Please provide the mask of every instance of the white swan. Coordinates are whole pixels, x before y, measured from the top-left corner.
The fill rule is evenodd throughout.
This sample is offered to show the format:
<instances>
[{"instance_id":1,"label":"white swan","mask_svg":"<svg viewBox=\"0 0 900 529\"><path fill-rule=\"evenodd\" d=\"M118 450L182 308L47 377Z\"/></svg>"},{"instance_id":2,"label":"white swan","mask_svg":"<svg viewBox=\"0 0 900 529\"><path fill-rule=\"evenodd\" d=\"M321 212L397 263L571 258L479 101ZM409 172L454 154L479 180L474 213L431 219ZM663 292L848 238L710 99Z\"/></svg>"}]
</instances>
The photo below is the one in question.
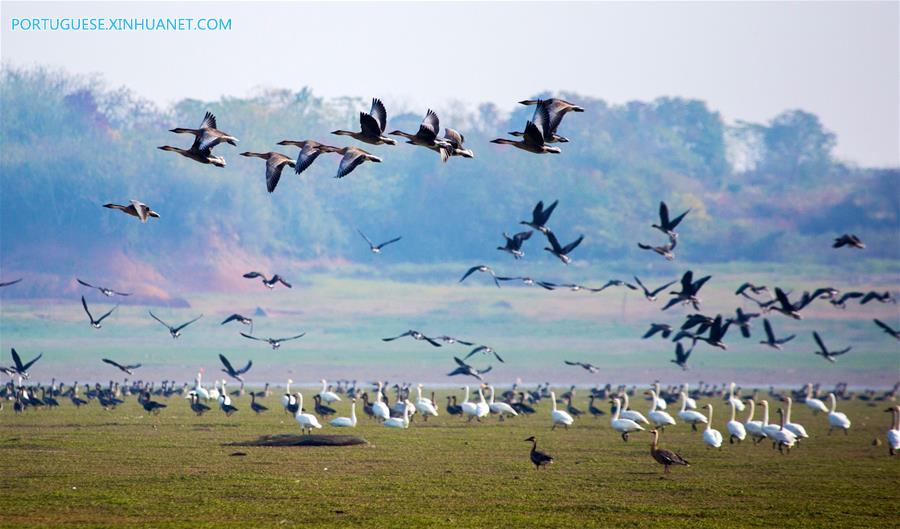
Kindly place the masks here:
<instances>
[{"instance_id":1,"label":"white swan","mask_svg":"<svg viewBox=\"0 0 900 529\"><path fill-rule=\"evenodd\" d=\"M477 405L469 401L469 387L467 384L465 387L465 394L463 403L461 405L462 410L464 415L468 416L469 420L470 421L478 416L478 412Z\"/></svg>"},{"instance_id":2,"label":"white swan","mask_svg":"<svg viewBox=\"0 0 900 529\"><path fill-rule=\"evenodd\" d=\"M483 392L483 384L478 387L479 401L476 405L476 416L479 420L484 417L487 417L490 413L490 407L485 398Z\"/></svg>"},{"instance_id":3,"label":"white swan","mask_svg":"<svg viewBox=\"0 0 900 529\"><path fill-rule=\"evenodd\" d=\"M551 391L550 396L552 404L551 416L552 422L552 430L559 425L563 425L566 429L573 424L574 420L568 412L562 410L558 410L556 401L555 392Z\"/></svg>"},{"instance_id":4,"label":"white swan","mask_svg":"<svg viewBox=\"0 0 900 529\"><path fill-rule=\"evenodd\" d=\"M886 410L892 413L892 427L888 431L886 436L890 455L893 456L898 451L900 451L900 406L894 406Z\"/></svg>"},{"instance_id":5,"label":"white swan","mask_svg":"<svg viewBox=\"0 0 900 529\"><path fill-rule=\"evenodd\" d=\"M729 403L731 407L731 420L726 425L727 430L729 433L729 441L732 445L735 440L742 441L746 438L747 432L745 428L745 425L736 420L736 408L733 403ZM753 409L751 400L751 410Z\"/></svg>"},{"instance_id":6,"label":"white swan","mask_svg":"<svg viewBox=\"0 0 900 529\"><path fill-rule=\"evenodd\" d=\"M772 423L769 423L769 405L767 400L763 400L757 403L763 407L763 416L762 429L766 436L767 437L772 438L773 442L777 444L775 437L778 431L780 431L780 425Z\"/></svg>"},{"instance_id":7,"label":"white swan","mask_svg":"<svg viewBox=\"0 0 900 529\"><path fill-rule=\"evenodd\" d=\"M660 385L658 381L654 383L655 396L654 398L656 402L656 409L661 410L667 410L667 402L659 396L661 395L660 391Z\"/></svg>"},{"instance_id":8,"label":"white swan","mask_svg":"<svg viewBox=\"0 0 900 529\"><path fill-rule=\"evenodd\" d=\"M771 437L781 453L784 453L784 448L787 448L788 453L795 444L796 442L796 436L789 430L785 428L785 412L779 407L777 411L780 417L780 426Z\"/></svg>"},{"instance_id":9,"label":"white swan","mask_svg":"<svg viewBox=\"0 0 900 529\"><path fill-rule=\"evenodd\" d=\"M831 408L828 414L829 428L829 436L834 428L838 428L843 429L846 435L851 425L851 422L847 416L843 413L835 411L836 409L836 399L834 393L829 393L829 399Z\"/></svg>"},{"instance_id":10,"label":"white swan","mask_svg":"<svg viewBox=\"0 0 900 529\"><path fill-rule=\"evenodd\" d=\"M396 428L408 428L409 424L409 417L410 413L413 408L411 405L407 405L402 418L395 418L397 417L389 418L383 422L384 427ZM410 404L408 400L406 402Z\"/></svg>"},{"instance_id":11,"label":"white swan","mask_svg":"<svg viewBox=\"0 0 900 529\"><path fill-rule=\"evenodd\" d=\"M744 411L745 407L744 403L738 398L734 396L735 385L736 386L735 382L730 382L729 397L728 401L733 404L738 411Z\"/></svg>"},{"instance_id":12,"label":"white swan","mask_svg":"<svg viewBox=\"0 0 900 529\"><path fill-rule=\"evenodd\" d=\"M814 415L820 412L825 413L829 411L824 402L819 399L812 397L812 385L807 383L806 390L807 388L806 394L805 403L807 407L811 409Z\"/></svg>"},{"instance_id":13,"label":"white swan","mask_svg":"<svg viewBox=\"0 0 900 529\"><path fill-rule=\"evenodd\" d=\"M748 401L749 409L749 413L744 425L746 430L749 434L754 444L757 444L767 436L763 430L763 422L754 419L755 402L752 399Z\"/></svg>"},{"instance_id":14,"label":"white swan","mask_svg":"<svg viewBox=\"0 0 900 529\"><path fill-rule=\"evenodd\" d=\"M623 440L628 442L628 433L645 430L642 426L633 420L625 418L620 418L622 407L621 400L615 397L612 401L615 406L615 411L611 419L611 425L613 429L620 433Z\"/></svg>"},{"instance_id":15,"label":"white swan","mask_svg":"<svg viewBox=\"0 0 900 529\"><path fill-rule=\"evenodd\" d=\"M503 420L505 415L517 416L518 414L510 405L505 402L495 402L495 390L493 386L488 386L490 393L489 407L491 413L498 414L501 421Z\"/></svg>"},{"instance_id":16,"label":"white swan","mask_svg":"<svg viewBox=\"0 0 900 529\"><path fill-rule=\"evenodd\" d=\"M691 425L693 431L697 431L696 424L707 424L707 418L700 412L693 410L686 410L687 398L685 393L681 391L682 405L681 410L678 414L681 420Z\"/></svg>"},{"instance_id":17,"label":"white swan","mask_svg":"<svg viewBox=\"0 0 900 529\"><path fill-rule=\"evenodd\" d=\"M791 422L792 398L786 396L787 408L785 415L785 423L784 427L795 435L798 440L810 438L809 437L804 427L800 424Z\"/></svg>"},{"instance_id":18,"label":"white swan","mask_svg":"<svg viewBox=\"0 0 900 529\"><path fill-rule=\"evenodd\" d=\"M330 403L342 400L336 393L327 390L327 384L325 379L321 379L322 387L322 391L319 393L320 399L326 403Z\"/></svg>"},{"instance_id":19,"label":"white swan","mask_svg":"<svg viewBox=\"0 0 900 529\"><path fill-rule=\"evenodd\" d=\"M692 398L688 396L690 392L689 389L689 384L685 382L683 390L683 398L685 402L687 409L696 410L697 406L696 401Z\"/></svg>"},{"instance_id":20,"label":"white swan","mask_svg":"<svg viewBox=\"0 0 900 529\"><path fill-rule=\"evenodd\" d=\"M205 400L210 400L210 396L209 392L204 388L202 386L201 381L202 377L203 369L200 369L197 374L195 387L194 390L199 397Z\"/></svg>"},{"instance_id":21,"label":"white swan","mask_svg":"<svg viewBox=\"0 0 900 529\"><path fill-rule=\"evenodd\" d=\"M356 427L357 423L357 418L355 410L356 408L356 399L354 398L351 403L351 413L350 417L339 417L331 420L329 424L334 427Z\"/></svg>"},{"instance_id":22,"label":"white swan","mask_svg":"<svg viewBox=\"0 0 900 529\"><path fill-rule=\"evenodd\" d=\"M651 406L648 412L648 417L656 427L662 429L666 426L671 425L673 426L677 424L674 419L665 411L658 410L658 403L661 399L658 398L656 391L651 389L647 392L651 395Z\"/></svg>"},{"instance_id":23,"label":"white swan","mask_svg":"<svg viewBox=\"0 0 900 529\"><path fill-rule=\"evenodd\" d=\"M293 379L288 379L285 394L281 398L281 403L285 412L290 412L289 408L296 403L296 398L290 391L290 386L293 382Z\"/></svg>"},{"instance_id":24,"label":"white swan","mask_svg":"<svg viewBox=\"0 0 900 529\"><path fill-rule=\"evenodd\" d=\"M707 403L705 406L708 412L707 425L705 430L703 433L703 441L708 447L717 448L721 447L723 439L722 435L718 430L712 429L713 408L712 404Z\"/></svg>"},{"instance_id":25,"label":"white swan","mask_svg":"<svg viewBox=\"0 0 900 529\"><path fill-rule=\"evenodd\" d=\"M378 382L378 388L376 394L376 402L373 403L372 406L373 415L378 418L382 420L386 420L390 418L390 411L388 407L382 400L382 389L383 387L382 382Z\"/></svg>"},{"instance_id":26,"label":"white swan","mask_svg":"<svg viewBox=\"0 0 900 529\"><path fill-rule=\"evenodd\" d=\"M218 380L214 380L214 388L208 391L209 398L217 401L220 395L220 392L218 388Z\"/></svg>"},{"instance_id":27,"label":"white swan","mask_svg":"<svg viewBox=\"0 0 900 529\"><path fill-rule=\"evenodd\" d=\"M621 417L635 421L637 423L650 425L649 421L639 412L634 410L629 410L629 398L627 392L623 392L622 396L624 400L624 407L620 413Z\"/></svg>"},{"instance_id":28,"label":"white swan","mask_svg":"<svg viewBox=\"0 0 900 529\"><path fill-rule=\"evenodd\" d=\"M296 396L298 407L295 415L295 419L301 427L302 432L308 431L307 435L311 434L312 428L321 429L322 427L315 415L309 414L303 412L303 396L299 391Z\"/></svg>"},{"instance_id":29,"label":"white swan","mask_svg":"<svg viewBox=\"0 0 900 529\"><path fill-rule=\"evenodd\" d=\"M434 404L431 400L422 396L422 391L423 385L418 383L417 390L418 397L415 404L415 409L424 416L426 422L428 416L438 416L438 413Z\"/></svg>"},{"instance_id":30,"label":"white swan","mask_svg":"<svg viewBox=\"0 0 900 529\"><path fill-rule=\"evenodd\" d=\"M224 378L221 382L221 390L220 394L217 399L220 405L231 406L231 401L230 397L227 392L226 385L226 381Z\"/></svg>"}]
</instances>

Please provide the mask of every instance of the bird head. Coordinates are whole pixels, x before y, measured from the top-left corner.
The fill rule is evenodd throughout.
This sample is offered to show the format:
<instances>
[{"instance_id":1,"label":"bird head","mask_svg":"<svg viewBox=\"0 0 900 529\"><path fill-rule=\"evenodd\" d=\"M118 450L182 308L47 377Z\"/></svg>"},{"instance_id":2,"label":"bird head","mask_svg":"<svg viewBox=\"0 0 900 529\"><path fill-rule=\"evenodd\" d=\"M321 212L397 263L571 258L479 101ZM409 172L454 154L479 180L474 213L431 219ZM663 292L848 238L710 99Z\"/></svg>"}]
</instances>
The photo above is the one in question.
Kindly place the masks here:
<instances>
[{"instance_id":1,"label":"bird head","mask_svg":"<svg viewBox=\"0 0 900 529\"><path fill-rule=\"evenodd\" d=\"M531 442L535 441L535 437L533 436L530 437L524 440L526 442Z\"/></svg>"}]
</instances>

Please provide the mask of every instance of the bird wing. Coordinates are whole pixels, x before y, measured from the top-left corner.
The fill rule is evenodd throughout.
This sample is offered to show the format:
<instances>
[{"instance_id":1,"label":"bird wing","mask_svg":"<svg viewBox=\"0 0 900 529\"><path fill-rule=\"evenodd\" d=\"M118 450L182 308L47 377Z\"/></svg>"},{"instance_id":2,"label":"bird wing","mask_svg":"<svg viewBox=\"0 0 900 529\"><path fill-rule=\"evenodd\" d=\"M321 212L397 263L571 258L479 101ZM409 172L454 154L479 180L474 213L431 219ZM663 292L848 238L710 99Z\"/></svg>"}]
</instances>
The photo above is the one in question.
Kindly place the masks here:
<instances>
[{"instance_id":1,"label":"bird wing","mask_svg":"<svg viewBox=\"0 0 900 529\"><path fill-rule=\"evenodd\" d=\"M478 265L469 269L462 277L458 282L462 282L468 277L479 269L482 265Z\"/></svg>"},{"instance_id":2,"label":"bird wing","mask_svg":"<svg viewBox=\"0 0 900 529\"><path fill-rule=\"evenodd\" d=\"M541 225L540 219L541 220L543 213L543 201L539 201L533 209L532 214L532 223Z\"/></svg>"},{"instance_id":3,"label":"bird wing","mask_svg":"<svg viewBox=\"0 0 900 529\"><path fill-rule=\"evenodd\" d=\"M147 212L148 214L149 209L146 205L139 201L135 200L130 200L131 208L135 210L135 212L139 218L142 222L146 222L148 217Z\"/></svg>"},{"instance_id":4,"label":"bird wing","mask_svg":"<svg viewBox=\"0 0 900 529\"><path fill-rule=\"evenodd\" d=\"M784 310L793 310L793 306L784 292L780 287L776 287L775 295L776 293L776 298L781 305Z\"/></svg>"},{"instance_id":5,"label":"bird wing","mask_svg":"<svg viewBox=\"0 0 900 529\"><path fill-rule=\"evenodd\" d=\"M391 341L404 337L409 336L413 334L413 331L407 331L399 335L394 337L386 338L382 338L383 341Z\"/></svg>"},{"instance_id":6,"label":"bird wing","mask_svg":"<svg viewBox=\"0 0 900 529\"><path fill-rule=\"evenodd\" d=\"M237 314L233 314L226 319L219 325L223 325L232 321L234 321L242 318L243 317Z\"/></svg>"},{"instance_id":7,"label":"bird wing","mask_svg":"<svg viewBox=\"0 0 900 529\"><path fill-rule=\"evenodd\" d=\"M764 329L766 333L768 341L774 343L776 339L773 330L769 321L767 318L764 318Z\"/></svg>"},{"instance_id":8,"label":"bird wing","mask_svg":"<svg viewBox=\"0 0 900 529\"><path fill-rule=\"evenodd\" d=\"M96 323L100 323L106 318L114 312L118 306L117 304L116 306L101 316L100 317L100 318L96 320Z\"/></svg>"},{"instance_id":9,"label":"bird wing","mask_svg":"<svg viewBox=\"0 0 900 529\"><path fill-rule=\"evenodd\" d=\"M822 351L827 353L828 351L821 338L819 334L815 331L813 331L813 335L815 340Z\"/></svg>"},{"instance_id":10,"label":"bird wing","mask_svg":"<svg viewBox=\"0 0 900 529\"><path fill-rule=\"evenodd\" d=\"M85 299L82 295L81 299L83 307L85 311L89 317L92 323L94 320L89 310Z\"/></svg>"},{"instance_id":11,"label":"bird wing","mask_svg":"<svg viewBox=\"0 0 900 529\"><path fill-rule=\"evenodd\" d=\"M445 128L445 134L444 138L450 141L451 144L458 148L463 146L464 141L464 136L457 131L453 129L449 128Z\"/></svg>"},{"instance_id":12,"label":"bird wing","mask_svg":"<svg viewBox=\"0 0 900 529\"><path fill-rule=\"evenodd\" d=\"M536 145L543 145L544 141L543 136L541 130L532 122L530 121L526 123L525 130L523 135L525 144Z\"/></svg>"},{"instance_id":13,"label":"bird wing","mask_svg":"<svg viewBox=\"0 0 900 529\"><path fill-rule=\"evenodd\" d=\"M336 177L337 178L342 178L354 170L354 169L365 161L364 157L361 152L348 151L343 157L340 163Z\"/></svg>"},{"instance_id":14,"label":"bird wing","mask_svg":"<svg viewBox=\"0 0 900 529\"><path fill-rule=\"evenodd\" d=\"M561 253L566 254L570 253L573 250L583 241L585 235L580 235L576 240L563 247Z\"/></svg>"},{"instance_id":15,"label":"bird wing","mask_svg":"<svg viewBox=\"0 0 900 529\"><path fill-rule=\"evenodd\" d=\"M564 253L562 248L561 248L558 240L553 232L548 230L545 234L552 248L554 253L560 254Z\"/></svg>"},{"instance_id":16,"label":"bird wing","mask_svg":"<svg viewBox=\"0 0 900 529\"><path fill-rule=\"evenodd\" d=\"M78 278L76 278L77 282L81 284L90 288L99 288L86 282Z\"/></svg>"},{"instance_id":17,"label":"bird wing","mask_svg":"<svg viewBox=\"0 0 900 529\"><path fill-rule=\"evenodd\" d=\"M362 133L367 136L376 138L382 135L383 129L377 118L369 114L360 111L360 124Z\"/></svg>"},{"instance_id":18,"label":"bird wing","mask_svg":"<svg viewBox=\"0 0 900 529\"><path fill-rule=\"evenodd\" d=\"M102 360L103 362L111 365L121 370L124 370L124 367L118 363L110 359L104 358Z\"/></svg>"},{"instance_id":19,"label":"bird wing","mask_svg":"<svg viewBox=\"0 0 900 529\"><path fill-rule=\"evenodd\" d=\"M294 164L294 162L285 156L279 155L271 155L266 162L266 179L267 189L269 193L273 193L280 180L282 173L285 164Z\"/></svg>"},{"instance_id":20,"label":"bird wing","mask_svg":"<svg viewBox=\"0 0 900 529\"><path fill-rule=\"evenodd\" d=\"M828 352L830 356L837 356L845 354L851 350L853 346L850 346L846 348L841 350Z\"/></svg>"},{"instance_id":21,"label":"bird wing","mask_svg":"<svg viewBox=\"0 0 900 529\"><path fill-rule=\"evenodd\" d=\"M132 370L140 368L143 365L139 363L138 364L128 365L125 366L125 369L128 370Z\"/></svg>"},{"instance_id":22,"label":"bird wing","mask_svg":"<svg viewBox=\"0 0 900 529\"><path fill-rule=\"evenodd\" d=\"M682 291L686 293L691 291L691 287L693 283L693 273L690 269L684 273L681 279L681 283Z\"/></svg>"},{"instance_id":23,"label":"bird wing","mask_svg":"<svg viewBox=\"0 0 900 529\"><path fill-rule=\"evenodd\" d=\"M154 319L164 326L168 329L171 329L171 327L163 321L157 317L150 311L148 309L148 312L151 316Z\"/></svg>"},{"instance_id":24,"label":"bird wing","mask_svg":"<svg viewBox=\"0 0 900 529\"><path fill-rule=\"evenodd\" d=\"M454 360L460 367L464 367L465 368L470 367L464 361L459 358L454 356Z\"/></svg>"},{"instance_id":25,"label":"bird wing","mask_svg":"<svg viewBox=\"0 0 900 529\"><path fill-rule=\"evenodd\" d=\"M26 371L33 365L42 357L43 353L42 353L27 363L21 366L21 370L19 371ZM13 350L14 358L17 358L18 356L15 352L15 350ZM20 361L16 361L17 366L20 365Z\"/></svg>"},{"instance_id":26,"label":"bird wing","mask_svg":"<svg viewBox=\"0 0 900 529\"><path fill-rule=\"evenodd\" d=\"M668 229L669 225L669 215L667 205L662 200L660 203L659 210L660 224L663 229Z\"/></svg>"},{"instance_id":27,"label":"bird wing","mask_svg":"<svg viewBox=\"0 0 900 529\"><path fill-rule=\"evenodd\" d=\"M231 374L235 373L234 369L230 362L228 360L223 354L219 354L219 356L220 360L228 372Z\"/></svg>"},{"instance_id":28,"label":"bird wing","mask_svg":"<svg viewBox=\"0 0 900 529\"><path fill-rule=\"evenodd\" d=\"M289 337L276 339L275 341L282 342L288 341L296 339L303 337L306 333L305 332L298 335L293 336Z\"/></svg>"},{"instance_id":29,"label":"bird wing","mask_svg":"<svg viewBox=\"0 0 900 529\"><path fill-rule=\"evenodd\" d=\"M390 244L400 241L403 237L397 237L395 238L384 242L377 246L379 249L384 247Z\"/></svg>"},{"instance_id":30,"label":"bird wing","mask_svg":"<svg viewBox=\"0 0 900 529\"><path fill-rule=\"evenodd\" d=\"M797 336L795 335L790 335L790 336L780 339L779 338L776 342L780 344L784 344L792 340Z\"/></svg>"},{"instance_id":31,"label":"bird wing","mask_svg":"<svg viewBox=\"0 0 900 529\"><path fill-rule=\"evenodd\" d=\"M672 230L680 224L680 223L684 218L690 211L690 209L688 209L680 215L676 217L670 221L669 229Z\"/></svg>"},{"instance_id":32,"label":"bird wing","mask_svg":"<svg viewBox=\"0 0 900 529\"><path fill-rule=\"evenodd\" d=\"M240 332L241 335L246 338L258 341L267 341L264 339L260 338L246 334L242 332Z\"/></svg>"},{"instance_id":33,"label":"bird wing","mask_svg":"<svg viewBox=\"0 0 900 529\"><path fill-rule=\"evenodd\" d=\"M249 360L247 364L242 368L241 369L236 371L237 374L240 375L244 374L249 371L252 366L252 360Z\"/></svg>"},{"instance_id":34,"label":"bird wing","mask_svg":"<svg viewBox=\"0 0 900 529\"><path fill-rule=\"evenodd\" d=\"M548 106L542 103L536 106L535 113L533 117L533 124L535 129L540 135L539 141L533 143L536 145L541 145L545 143L545 138L549 137L551 133L551 118ZM528 143L528 127L526 124L526 143Z\"/></svg>"},{"instance_id":35,"label":"bird wing","mask_svg":"<svg viewBox=\"0 0 900 529\"><path fill-rule=\"evenodd\" d=\"M674 281L669 282L650 292L651 297L652 296L656 295L665 289L669 287L677 282L677 280L672 280Z\"/></svg>"},{"instance_id":36,"label":"bird wing","mask_svg":"<svg viewBox=\"0 0 900 529\"><path fill-rule=\"evenodd\" d=\"M12 281L0 283L0 287L3 287L10 286L19 282L22 281L22 278L17 279Z\"/></svg>"},{"instance_id":37,"label":"bird wing","mask_svg":"<svg viewBox=\"0 0 900 529\"><path fill-rule=\"evenodd\" d=\"M217 128L217 123L215 115L208 111L207 111L202 122L201 123L199 129L206 129L210 128L215 129Z\"/></svg>"},{"instance_id":38,"label":"bird wing","mask_svg":"<svg viewBox=\"0 0 900 529\"><path fill-rule=\"evenodd\" d=\"M540 213L540 220L539 225L546 225L547 222L558 204L558 200L553 202L553 203Z\"/></svg>"},{"instance_id":39,"label":"bird wing","mask_svg":"<svg viewBox=\"0 0 900 529\"><path fill-rule=\"evenodd\" d=\"M288 288L292 288L292 285L285 280L284 278L277 274L272 278L273 282L277 281L283 285Z\"/></svg>"},{"instance_id":40,"label":"bird wing","mask_svg":"<svg viewBox=\"0 0 900 529\"><path fill-rule=\"evenodd\" d=\"M174 329L175 333L185 328L198 320L203 317L202 313L201 315L179 326Z\"/></svg>"},{"instance_id":41,"label":"bird wing","mask_svg":"<svg viewBox=\"0 0 900 529\"><path fill-rule=\"evenodd\" d=\"M299 150L294 167L296 174L300 174L310 166L323 151L316 146L308 144Z\"/></svg>"},{"instance_id":42,"label":"bird wing","mask_svg":"<svg viewBox=\"0 0 900 529\"><path fill-rule=\"evenodd\" d=\"M386 126L387 115L386 110L381 100L377 98L373 98L372 103L371 109L369 114L374 117L377 121L381 133L385 130Z\"/></svg>"},{"instance_id":43,"label":"bird wing","mask_svg":"<svg viewBox=\"0 0 900 529\"><path fill-rule=\"evenodd\" d=\"M883 322L878 319L873 319L874 323L885 331L893 335L896 331L893 330L890 326Z\"/></svg>"},{"instance_id":44,"label":"bird wing","mask_svg":"<svg viewBox=\"0 0 900 529\"><path fill-rule=\"evenodd\" d=\"M703 277L692 283L691 288L692 291L695 295L702 287L711 277L711 275Z\"/></svg>"},{"instance_id":45,"label":"bird wing","mask_svg":"<svg viewBox=\"0 0 900 529\"><path fill-rule=\"evenodd\" d=\"M423 335L423 338L427 341L432 345L436 347L440 347L443 345L431 338Z\"/></svg>"},{"instance_id":46,"label":"bird wing","mask_svg":"<svg viewBox=\"0 0 900 529\"><path fill-rule=\"evenodd\" d=\"M361 230L357 229L358 232L370 246L370 248L375 248L376 246Z\"/></svg>"},{"instance_id":47,"label":"bird wing","mask_svg":"<svg viewBox=\"0 0 900 529\"><path fill-rule=\"evenodd\" d=\"M420 125L417 136L433 141L437 136L439 129L440 131L439 123L439 119L436 113L435 113L430 109L428 109L425 117Z\"/></svg>"},{"instance_id":48,"label":"bird wing","mask_svg":"<svg viewBox=\"0 0 900 529\"><path fill-rule=\"evenodd\" d=\"M486 374L487 373L492 370L492 366L488 366L486 369L480 370L475 370L475 372L479 375L478 378L481 379L480 375Z\"/></svg>"},{"instance_id":49,"label":"bird wing","mask_svg":"<svg viewBox=\"0 0 900 529\"><path fill-rule=\"evenodd\" d=\"M575 366L579 366L582 364L579 362L574 362L566 360L564 360L564 362L566 365Z\"/></svg>"},{"instance_id":50,"label":"bird wing","mask_svg":"<svg viewBox=\"0 0 900 529\"><path fill-rule=\"evenodd\" d=\"M517 233L513 236L513 240L518 242L520 245L524 241L529 239L533 235L533 230L526 231Z\"/></svg>"},{"instance_id":51,"label":"bird wing","mask_svg":"<svg viewBox=\"0 0 900 529\"><path fill-rule=\"evenodd\" d=\"M18 354L14 348L11 348L11 353L16 369L20 372L25 370L25 369Z\"/></svg>"},{"instance_id":52,"label":"bird wing","mask_svg":"<svg viewBox=\"0 0 900 529\"><path fill-rule=\"evenodd\" d=\"M243 274L244 279L245 278L256 278L260 277L264 279L265 279L265 276L261 273L254 271L253 271Z\"/></svg>"}]
</instances>

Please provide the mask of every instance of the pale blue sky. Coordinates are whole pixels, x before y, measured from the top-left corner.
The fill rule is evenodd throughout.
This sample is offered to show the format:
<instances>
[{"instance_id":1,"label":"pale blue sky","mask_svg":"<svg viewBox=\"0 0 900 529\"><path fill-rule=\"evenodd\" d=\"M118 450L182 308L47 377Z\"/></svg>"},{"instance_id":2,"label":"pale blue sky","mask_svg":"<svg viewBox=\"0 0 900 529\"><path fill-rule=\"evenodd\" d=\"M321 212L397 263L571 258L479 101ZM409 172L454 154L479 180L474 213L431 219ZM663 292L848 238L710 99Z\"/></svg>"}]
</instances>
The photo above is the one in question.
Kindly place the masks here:
<instances>
[{"instance_id":1,"label":"pale blue sky","mask_svg":"<svg viewBox=\"0 0 900 529\"><path fill-rule=\"evenodd\" d=\"M124 85L163 105L184 97L205 99L248 95L262 87L297 88L308 84L318 96L381 96L392 109L440 108L454 100L469 103L492 101L507 109L524 97L543 90L567 90L603 98L613 103L671 95L704 99L729 120L766 121L785 109L800 108L816 113L839 137L838 156L865 165L900 165L900 3L798 3L614 3L380 3L214 3L1 3L0 53L5 63L51 65L79 73L101 73L112 86ZM138 33L10 31L12 16L231 17L234 28L229 32Z\"/></svg>"}]
</instances>

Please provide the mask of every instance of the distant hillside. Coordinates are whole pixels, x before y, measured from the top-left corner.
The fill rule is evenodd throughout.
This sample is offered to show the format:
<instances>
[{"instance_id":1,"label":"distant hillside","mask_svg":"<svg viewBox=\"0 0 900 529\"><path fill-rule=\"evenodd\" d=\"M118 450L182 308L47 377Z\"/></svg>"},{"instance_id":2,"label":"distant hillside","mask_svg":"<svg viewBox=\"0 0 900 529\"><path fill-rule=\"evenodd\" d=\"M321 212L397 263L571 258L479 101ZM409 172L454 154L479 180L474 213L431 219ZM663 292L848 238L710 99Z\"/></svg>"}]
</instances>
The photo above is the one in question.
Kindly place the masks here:
<instances>
[{"instance_id":1,"label":"distant hillside","mask_svg":"<svg viewBox=\"0 0 900 529\"><path fill-rule=\"evenodd\" d=\"M474 112L436 108L442 125L461 129L477 158L442 164L434 153L410 146L364 147L384 158L384 164L366 164L341 181L333 178L338 157L325 154L300 178L287 170L275 194L265 192L263 161L239 157L238 152L277 150L293 156L297 150L275 145L280 139L316 139L341 146L354 141L328 134L336 128L358 128L358 111L368 109L369 101L353 98L323 101L306 89L265 92L255 97L207 102L186 99L163 112L126 89L109 89L99 83L45 70L5 68L0 79L0 227L0 263L3 277L28 271L46 275L46 292L66 287L72 275L88 273L125 280L139 277L150 285L175 284L239 289L239 273L255 268L328 267L343 263L370 262L371 256L355 227L377 240L403 235L403 243L390 247L391 263L498 262L502 232L516 230L538 200L561 201L551 223L565 242L583 233L586 238L575 257L593 263L644 263L656 257L636 249L636 241L662 242L661 235L650 227L661 199L674 210L692 209L681 230L679 256L694 262L755 261L834 264L858 258L899 259L900 170L851 167L831 155L835 139L811 113L788 110L768 123L728 125L702 101L669 98L616 105L570 93L557 94L580 104L587 112L566 116L560 131L570 139L560 155L535 156L488 142L524 125L533 109L513 104L503 111L487 103ZM190 137L167 132L171 127L196 127L207 109L217 114L220 127L240 138L239 147L217 147L229 164L226 168L205 166L155 148L165 144L188 146ZM99 206L106 202L124 202L139 197L163 216L145 225ZM863 254L829 250L831 238L843 232L858 232L870 246ZM396 115L387 100L389 129L415 131L423 113ZM527 261L548 260L541 237L526 243ZM149 288L146 299L164 299L169 294Z\"/></svg>"}]
</instances>

